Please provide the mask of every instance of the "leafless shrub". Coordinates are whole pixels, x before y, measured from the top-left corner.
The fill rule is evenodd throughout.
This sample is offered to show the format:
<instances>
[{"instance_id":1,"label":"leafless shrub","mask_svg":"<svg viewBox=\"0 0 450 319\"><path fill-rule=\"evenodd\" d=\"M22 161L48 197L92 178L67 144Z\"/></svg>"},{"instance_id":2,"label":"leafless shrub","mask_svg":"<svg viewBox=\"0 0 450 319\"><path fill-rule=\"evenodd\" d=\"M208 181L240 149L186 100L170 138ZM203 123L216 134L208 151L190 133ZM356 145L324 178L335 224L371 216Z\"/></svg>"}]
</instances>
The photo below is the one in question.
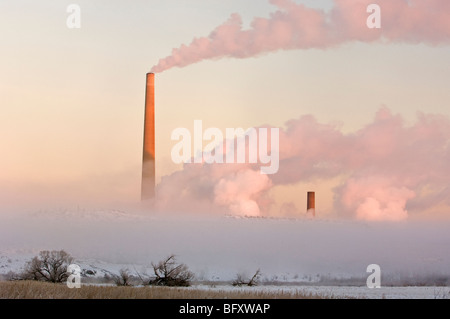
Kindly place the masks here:
<instances>
[{"instance_id":1,"label":"leafless shrub","mask_svg":"<svg viewBox=\"0 0 450 319\"><path fill-rule=\"evenodd\" d=\"M156 264L151 263L154 271L154 277L148 281L148 285L163 286L178 286L185 287L190 286L191 282L194 277L194 275L188 268L185 264L177 264L174 254L165 259Z\"/></svg>"},{"instance_id":2,"label":"leafless shrub","mask_svg":"<svg viewBox=\"0 0 450 319\"><path fill-rule=\"evenodd\" d=\"M46 251L48 250L39 252L39 256L34 257L31 261L28 262L23 273L21 274L20 279L26 280L47 281L45 282L60 283L66 281L69 275L66 268L73 262L73 258L68 253L63 250L57 251Z\"/></svg>"},{"instance_id":3,"label":"leafless shrub","mask_svg":"<svg viewBox=\"0 0 450 319\"><path fill-rule=\"evenodd\" d=\"M245 279L243 275L241 274L237 274L236 278L232 283L233 286L239 286L237 287L244 286L250 286L248 287L256 286L258 285L261 274L261 272L259 268L250 279Z\"/></svg>"},{"instance_id":4,"label":"leafless shrub","mask_svg":"<svg viewBox=\"0 0 450 319\"><path fill-rule=\"evenodd\" d=\"M129 269L122 269L119 271L119 275L114 275L113 278L114 283L118 286L132 286L131 281L132 279L128 270Z\"/></svg>"}]
</instances>

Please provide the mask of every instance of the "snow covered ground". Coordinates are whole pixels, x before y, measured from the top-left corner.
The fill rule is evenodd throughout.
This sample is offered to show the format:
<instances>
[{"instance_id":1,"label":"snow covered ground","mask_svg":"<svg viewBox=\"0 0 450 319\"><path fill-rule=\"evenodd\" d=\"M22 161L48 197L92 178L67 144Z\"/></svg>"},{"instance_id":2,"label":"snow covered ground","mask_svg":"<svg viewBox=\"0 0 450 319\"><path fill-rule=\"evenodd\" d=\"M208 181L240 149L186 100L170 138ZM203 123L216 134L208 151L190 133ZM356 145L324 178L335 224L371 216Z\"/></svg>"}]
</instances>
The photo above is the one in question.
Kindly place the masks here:
<instances>
[{"instance_id":1,"label":"snow covered ground","mask_svg":"<svg viewBox=\"0 0 450 319\"><path fill-rule=\"evenodd\" d=\"M436 284L450 286L450 235L448 223L370 223L353 221L257 218L239 218L223 216L211 216L163 215L111 210L58 209L60 210L10 214L0 214L0 275L10 272L20 272L26 262L43 250L67 250L84 271L90 271L90 279L99 279L119 273L119 269L127 269L132 273L151 274L151 264L175 253L178 261L186 264L195 273L197 282L215 282L217 288L212 288L208 285L195 286L207 289L235 289L231 285L219 286L231 281L239 274L249 277L259 268L262 272L260 289L303 289L328 295L374 298L431 298L448 297L448 287L432 287ZM369 289L365 286L367 265L374 263L380 265L382 272L382 289ZM386 287L392 285L428 285L431 287Z\"/></svg>"},{"instance_id":2,"label":"snow covered ground","mask_svg":"<svg viewBox=\"0 0 450 319\"><path fill-rule=\"evenodd\" d=\"M285 283L281 282L277 284L269 284L262 282L259 286L253 287L235 287L228 283L213 284L215 283L204 284L198 283L187 289L217 290L224 291L252 291L275 292L292 293L299 292L306 295L310 294L323 296L327 298L341 298L390 299L450 299L450 286L420 286L392 287L384 286L377 288L370 289L363 285L359 286L346 286L344 281L336 286L327 285L320 282L308 281L300 282L287 278ZM117 264L105 262L97 260L77 260L75 261L83 270L89 270L94 274L86 278L82 278L82 282L88 280L95 282L99 280L95 285L99 285L104 276L118 274L120 269L128 269L133 273L137 271L142 274L146 273L151 275L151 270L149 266L134 264ZM16 272L20 272L27 261L36 255L28 252L20 252L8 253L4 251L0 253L0 274L5 274L11 271Z\"/></svg>"},{"instance_id":3,"label":"snow covered ground","mask_svg":"<svg viewBox=\"0 0 450 319\"><path fill-rule=\"evenodd\" d=\"M383 287L376 289L370 289L365 286L360 287L348 286L311 286L289 285L286 286L280 285L273 286L243 287L236 288L231 286L216 286L212 288L208 286L198 285L191 288L196 289L235 291L240 290L257 291L293 293L297 291L307 295L308 294L320 295L329 298L345 298L382 299L450 299L450 287Z\"/></svg>"}]
</instances>

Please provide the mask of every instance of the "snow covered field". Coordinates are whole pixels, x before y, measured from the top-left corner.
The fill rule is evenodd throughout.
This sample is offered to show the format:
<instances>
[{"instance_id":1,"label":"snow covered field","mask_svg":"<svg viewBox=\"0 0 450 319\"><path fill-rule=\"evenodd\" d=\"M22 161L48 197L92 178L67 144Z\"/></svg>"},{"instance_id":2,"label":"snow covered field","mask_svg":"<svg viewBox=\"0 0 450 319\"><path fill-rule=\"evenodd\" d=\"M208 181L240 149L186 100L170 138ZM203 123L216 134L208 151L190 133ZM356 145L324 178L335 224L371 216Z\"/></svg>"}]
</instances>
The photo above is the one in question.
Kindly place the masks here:
<instances>
[{"instance_id":1,"label":"snow covered field","mask_svg":"<svg viewBox=\"0 0 450 319\"><path fill-rule=\"evenodd\" d=\"M191 288L196 289L204 289L208 290L212 289L230 291L242 290L255 291L286 292L294 293L296 290L306 295L310 294L324 296L327 298L352 298L375 299L450 299L450 287L382 287L378 289L370 289L365 286L361 287L339 286L301 286L297 285L289 286L270 286L248 287L241 287L237 288L230 286L217 286L213 288L206 286L198 285Z\"/></svg>"},{"instance_id":2,"label":"snow covered field","mask_svg":"<svg viewBox=\"0 0 450 319\"><path fill-rule=\"evenodd\" d=\"M450 282L450 235L448 223L371 223L351 221L294 219L242 218L219 216L201 216L144 214L113 210L82 210L78 209L34 212L17 214L0 214L0 275L20 271L27 261L38 254L40 250L65 250L73 256L82 269L91 271L93 280L119 273L119 269L128 268L131 273L152 274L151 262L156 262L172 254L176 255L178 261L187 264L199 283L214 282L216 287L208 285L194 285L203 289L237 289L228 284L238 275L250 276L258 269L262 271L261 285L252 289L301 289L320 294L372 298L448 298ZM365 285L367 265L374 263L380 265L382 273L382 289L368 289ZM396 286L415 285L430 287L386 287L392 285ZM445 287L434 287L437 279Z\"/></svg>"}]
</instances>

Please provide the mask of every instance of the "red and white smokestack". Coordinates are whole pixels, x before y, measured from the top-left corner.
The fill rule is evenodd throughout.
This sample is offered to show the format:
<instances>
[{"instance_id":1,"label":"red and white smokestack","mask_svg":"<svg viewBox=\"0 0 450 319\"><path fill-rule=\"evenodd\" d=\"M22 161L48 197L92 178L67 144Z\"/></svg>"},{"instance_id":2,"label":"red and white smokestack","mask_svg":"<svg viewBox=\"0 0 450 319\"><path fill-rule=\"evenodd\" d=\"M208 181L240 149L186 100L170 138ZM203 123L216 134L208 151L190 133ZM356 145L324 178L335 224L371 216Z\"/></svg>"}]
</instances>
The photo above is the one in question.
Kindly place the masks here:
<instances>
[{"instance_id":1,"label":"red and white smokestack","mask_svg":"<svg viewBox=\"0 0 450 319\"><path fill-rule=\"evenodd\" d=\"M147 73L146 78L146 86L145 109L144 129L143 148L142 176L141 187L141 200L153 199L155 196L155 107L154 84L154 80L155 76L154 73Z\"/></svg>"},{"instance_id":2,"label":"red and white smokestack","mask_svg":"<svg viewBox=\"0 0 450 319\"><path fill-rule=\"evenodd\" d=\"M310 216L315 217L315 192L307 192L307 215Z\"/></svg>"}]
</instances>

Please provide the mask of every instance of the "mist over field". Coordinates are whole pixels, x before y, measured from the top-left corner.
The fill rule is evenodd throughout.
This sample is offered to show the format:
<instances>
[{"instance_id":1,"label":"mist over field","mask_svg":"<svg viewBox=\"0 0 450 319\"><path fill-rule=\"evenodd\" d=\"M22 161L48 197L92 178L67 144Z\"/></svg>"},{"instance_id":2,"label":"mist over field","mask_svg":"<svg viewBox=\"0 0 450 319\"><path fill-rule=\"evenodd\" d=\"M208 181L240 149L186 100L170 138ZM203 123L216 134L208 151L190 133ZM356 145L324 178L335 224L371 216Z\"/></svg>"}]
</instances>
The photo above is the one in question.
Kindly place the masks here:
<instances>
[{"instance_id":1,"label":"mist over field","mask_svg":"<svg viewBox=\"0 0 450 319\"><path fill-rule=\"evenodd\" d=\"M109 263L147 266L171 254L175 254L180 262L186 263L200 280L232 280L238 272L250 275L260 268L266 281L301 281L312 276L327 276L332 278L367 277L366 268L369 264L380 264L383 276L420 276L437 275L449 278L450 272L450 235L448 222L406 222L394 223L327 220L255 218L220 216L209 217L180 214L144 214L138 211L130 212L110 210L91 210L76 209L32 212L0 215L0 251L3 256L34 255L43 249L54 250L64 249L78 259Z\"/></svg>"}]
</instances>

